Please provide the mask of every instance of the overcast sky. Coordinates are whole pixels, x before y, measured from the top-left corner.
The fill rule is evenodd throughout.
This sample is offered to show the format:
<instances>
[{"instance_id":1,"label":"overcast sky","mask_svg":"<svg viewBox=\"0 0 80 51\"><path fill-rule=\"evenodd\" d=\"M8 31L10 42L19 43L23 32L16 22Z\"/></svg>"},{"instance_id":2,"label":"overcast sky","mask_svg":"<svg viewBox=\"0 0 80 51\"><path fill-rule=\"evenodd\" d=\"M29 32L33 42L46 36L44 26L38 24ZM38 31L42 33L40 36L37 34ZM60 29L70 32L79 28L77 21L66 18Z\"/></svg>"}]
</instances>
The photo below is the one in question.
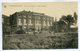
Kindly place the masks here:
<instances>
[{"instance_id":1,"label":"overcast sky","mask_svg":"<svg viewBox=\"0 0 80 51\"><path fill-rule=\"evenodd\" d=\"M48 3L3 3L2 6L3 4L2 9L3 14L7 15L8 17L11 13L12 14L17 11L18 12L23 10L36 12L41 13L45 13L47 15L54 17L58 19L63 15L65 15L72 14L72 16L74 12L78 12L77 6L77 2L52 2Z\"/></svg>"}]
</instances>

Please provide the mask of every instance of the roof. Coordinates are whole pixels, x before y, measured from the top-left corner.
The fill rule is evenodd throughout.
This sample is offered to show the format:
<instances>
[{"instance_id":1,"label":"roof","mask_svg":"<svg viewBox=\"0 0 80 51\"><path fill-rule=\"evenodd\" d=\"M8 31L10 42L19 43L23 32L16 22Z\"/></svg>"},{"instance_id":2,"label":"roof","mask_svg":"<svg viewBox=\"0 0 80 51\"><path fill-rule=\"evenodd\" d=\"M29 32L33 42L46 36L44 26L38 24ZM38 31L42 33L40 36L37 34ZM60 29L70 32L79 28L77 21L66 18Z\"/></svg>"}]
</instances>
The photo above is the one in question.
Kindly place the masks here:
<instances>
[{"instance_id":1,"label":"roof","mask_svg":"<svg viewBox=\"0 0 80 51\"><path fill-rule=\"evenodd\" d=\"M13 14L17 13L21 14L26 13L27 14L38 15L43 16L43 15L47 17L51 17L52 16L45 15L44 13L40 13L31 11L27 11L23 10L23 11L16 12ZM53 18L54 17L52 17L52 18Z\"/></svg>"},{"instance_id":2,"label":"roof","mask_svg":"<svg viewBox=\"0 0 80 51\"><path fill-rule=\"evenodd\" d=\"M9 17L7 16L3 14L2 13L2 19L4 17L5 18Z\"/></svg>"}]
</instances>

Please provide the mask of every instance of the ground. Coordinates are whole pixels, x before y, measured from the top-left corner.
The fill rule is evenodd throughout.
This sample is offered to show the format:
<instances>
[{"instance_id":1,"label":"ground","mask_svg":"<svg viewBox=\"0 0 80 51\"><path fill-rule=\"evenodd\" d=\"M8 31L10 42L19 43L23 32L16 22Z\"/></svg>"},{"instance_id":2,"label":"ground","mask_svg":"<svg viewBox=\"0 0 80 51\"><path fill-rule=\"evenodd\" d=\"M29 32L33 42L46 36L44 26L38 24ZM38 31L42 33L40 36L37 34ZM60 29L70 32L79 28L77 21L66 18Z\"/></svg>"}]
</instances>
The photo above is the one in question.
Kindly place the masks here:
<instances>
[{"instance_id":1,"label":"ground","mask_svg":"<svg viewBox=\"0 0 80 51\"><path fill-rule=\"evenodd\" d=\"M3 49L60 49L73 48L78 48L78 34L76 33L54 33L56 34L52 33L47 33L47 34L45 33L40 33L42 34L29 35L31 34L18 34L4 35L3 38ZM48 35L47 35L48 34L50 34Z\"/></svg>"}]
</instances>

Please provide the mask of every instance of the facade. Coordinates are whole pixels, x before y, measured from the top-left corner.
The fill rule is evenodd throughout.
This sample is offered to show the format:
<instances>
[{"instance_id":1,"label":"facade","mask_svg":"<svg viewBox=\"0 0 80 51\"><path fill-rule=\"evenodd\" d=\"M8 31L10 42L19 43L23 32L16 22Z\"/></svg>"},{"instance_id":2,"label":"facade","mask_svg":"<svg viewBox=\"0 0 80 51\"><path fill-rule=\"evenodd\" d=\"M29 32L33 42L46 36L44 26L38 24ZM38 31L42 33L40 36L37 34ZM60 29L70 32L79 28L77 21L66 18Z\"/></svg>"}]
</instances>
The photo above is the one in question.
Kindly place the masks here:
<instances>
[{"instance_id":1,"label":"facade","mask_svg":"<svg viewBox=\"0 0 80 51\"><path fill-rule=\"evenodd\" d=\"M11 24L9 22L9 17L5 15L2 15L3 20L2 21L3 24L7 25Z\"/></svg>"},{"instance_id":2,"label":"facade","mask_svg":"<svg viewBox=\"0 0 80 51\"><path fill-rule=\"evenodd\" d=\"M45 15L44 13L36 13L37 12L25 11L25 10L19 12L16 12L14 14L10 15L10 25L11 25L11 29L12 29L12 31L16 32L18 30L20 29L20 26L24 31L32 31L35 30L36 31L48 30L48 31L51 30L52 24L53 24L53 21L54 20L53 17L52 17ZM15 30L15 31L14 30Z\"/></svg>"},{"instance_id":3,"label":"facade","mask_svg":"<svg viewBox=\"0 0 80 51\"><path fill-rule=\"evenodd\" d=\"M2 24L3 26L2 27L4 35L5 33L9 34L10 32L10 26L9 17L5 15L2 15Z\"/></svg>"}]
</instances>

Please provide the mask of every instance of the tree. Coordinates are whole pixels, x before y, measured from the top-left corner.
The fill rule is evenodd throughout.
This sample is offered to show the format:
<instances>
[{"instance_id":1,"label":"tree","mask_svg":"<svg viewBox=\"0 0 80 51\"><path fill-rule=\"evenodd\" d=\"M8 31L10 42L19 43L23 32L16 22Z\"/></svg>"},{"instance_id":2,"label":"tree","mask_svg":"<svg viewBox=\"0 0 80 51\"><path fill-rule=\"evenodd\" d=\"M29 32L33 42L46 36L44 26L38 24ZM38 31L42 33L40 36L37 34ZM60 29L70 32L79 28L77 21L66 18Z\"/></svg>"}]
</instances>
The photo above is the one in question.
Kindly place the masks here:
<instances>
[{"instance_id":1,"label":"tree","mask_svg":"<svg viewBox=\"0 0 80 51\"><path fill-rule=\"evenodd\" d=\"M64 15L63 14L59 21L66 21L66 16Z\"/></svg>"},{"instance_id":2,"label":"tree","mask_svg":"<svg viewBox=\"0 0 80 51\"><path fill-rule=\"evenodd\" d=\"M63 15L60 19L59 21L63 21L67 26L68 27L68 31L70 31L70 27L74 22L74 17L73 19L72 15L66 15L68 16Z\"/></svg>"},{"instance_id":3,"label":"tree","mask_svg":"<svg viewBox=\"0 0 80 51\"><path fill-rule=\"evenodd\" d=\"M76 25L77 22L77 15L75 11L74 13L74 17L73 15L75 23Z\"/></svg>"},{"instance_id":4,"label":"tree","mask_svg":"<svg viewBox=\"0 0 80 51\"><path fill-rule=\"evenodd\" d=\"M68 24L68 29L70 32L70 26L73 25L74 21L74 17L73 19L72 15L67 15L66 19Z\"/></svg>"}]
</instances>

